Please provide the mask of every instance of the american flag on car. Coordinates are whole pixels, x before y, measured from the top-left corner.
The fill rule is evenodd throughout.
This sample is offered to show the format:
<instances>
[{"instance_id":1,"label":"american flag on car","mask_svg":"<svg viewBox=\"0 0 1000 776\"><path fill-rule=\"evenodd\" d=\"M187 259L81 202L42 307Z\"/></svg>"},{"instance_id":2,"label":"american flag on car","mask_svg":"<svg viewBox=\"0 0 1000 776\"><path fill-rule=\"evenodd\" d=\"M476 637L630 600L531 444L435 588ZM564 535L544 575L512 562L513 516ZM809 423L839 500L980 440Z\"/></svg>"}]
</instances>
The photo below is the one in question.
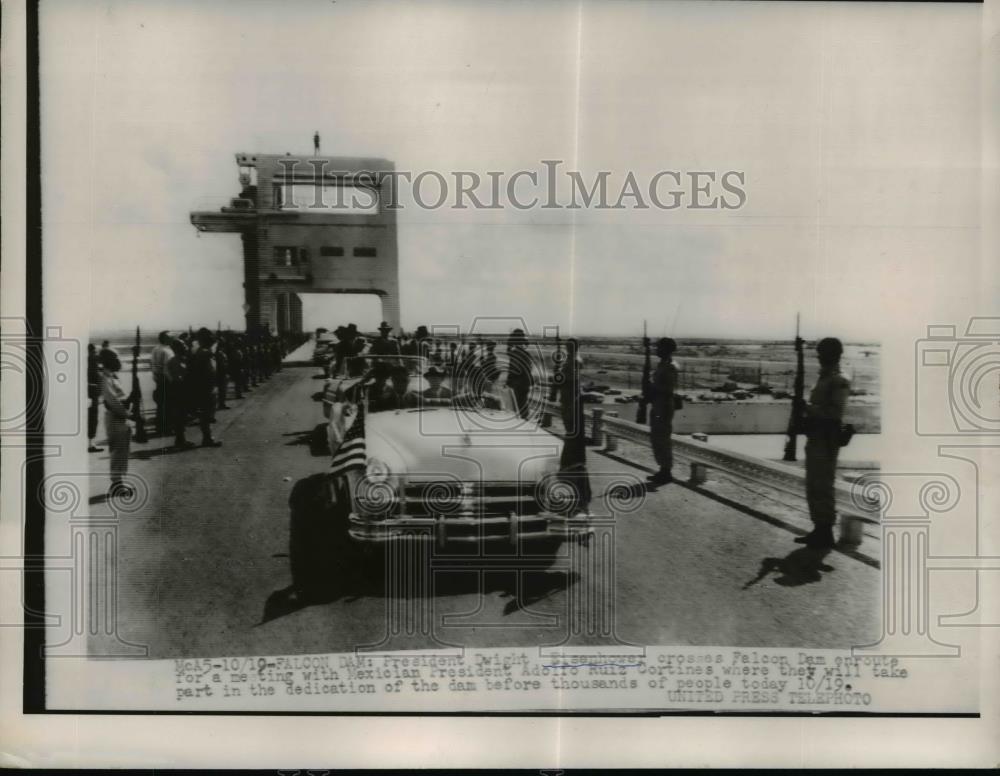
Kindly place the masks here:
<instances>
[{"instance_id":1,"label":"american flag on car","mask_svg":"<svg viewBox=\"0 0 1000 776\"><path fill-rule=\"evenodd\" d=\"M364 401L357 404L357 414L347 430L340 445L333 453L330 469L330 475L340 475L354 469L365 469L367 460L365 436L365 412Z\"/></svg>"}]
</instances>

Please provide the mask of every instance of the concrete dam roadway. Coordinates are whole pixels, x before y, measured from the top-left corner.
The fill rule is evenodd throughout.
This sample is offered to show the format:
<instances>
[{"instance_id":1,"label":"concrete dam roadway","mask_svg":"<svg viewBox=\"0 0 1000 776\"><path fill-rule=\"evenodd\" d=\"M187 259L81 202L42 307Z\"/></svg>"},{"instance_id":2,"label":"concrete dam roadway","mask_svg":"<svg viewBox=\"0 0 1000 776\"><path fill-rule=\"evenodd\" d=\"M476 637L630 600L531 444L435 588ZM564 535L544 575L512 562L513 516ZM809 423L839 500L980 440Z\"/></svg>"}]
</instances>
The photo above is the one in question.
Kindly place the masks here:
<instances>
[{"instance_id":1,"label":"concrete dam roadway","mask_svg":"<svg viewBox=\"0 0 1000 776\"><path fill-rule=\"evenodd\" d=\"M283 592L290 587L288 498L295 481L326 469L330 458L309 443L322 414L316 395L323 385L316 367L289 365L225 412L220 410L214 432L224 447L174 452L167 438L132 445L130 472L149 485L148 501L137 513L121 515L111 567L117 575L116 627L120 640L144 647L149 658L344 652L360 649L434 649L443 645L485 647L610 644L841 648L873 643L879 639L881 577L877 539L867 538L860 551L815 553L791 541L811 528L803 505L784 506L748 491L742 496L722 489L678 483L631 495L638 500L608 519L600 539L545 568L518 569L517 563L457 571L443 566L425 549L424 584L403 594L366 577L326 602L305 606L283 605ZM594 489L593 512L600 514L613 483L643 480L652 461L648 451L620 450L612 456L592 448L587 458ZM91 515L113 513L105 498L106 478L92 476ZM107 472L106 453L91 456L92 474ZM599 610L596 629L580 607ZM684 476L683 461L676 462L675 476Z\"/></svg>"}]
</instances>

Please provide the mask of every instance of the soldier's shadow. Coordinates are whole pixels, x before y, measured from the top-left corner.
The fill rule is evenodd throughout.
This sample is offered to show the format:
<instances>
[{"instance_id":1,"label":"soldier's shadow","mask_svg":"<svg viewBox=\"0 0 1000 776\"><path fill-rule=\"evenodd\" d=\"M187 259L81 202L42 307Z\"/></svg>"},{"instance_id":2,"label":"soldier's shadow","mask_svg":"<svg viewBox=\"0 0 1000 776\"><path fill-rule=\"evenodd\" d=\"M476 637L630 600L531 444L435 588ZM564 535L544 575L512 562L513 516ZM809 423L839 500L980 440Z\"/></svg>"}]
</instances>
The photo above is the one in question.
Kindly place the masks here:
<instances>
[{"instance_id":1,"label":"soldier's shadow","mask_svg":"<svg viewBox=\"0 0 1000 776\"><path fill-rule=\"evenodd\" d=\"M283 434L284 437L293 437L290 442L285 442L286 446L308 446L310 450L310 455L314 457L328 456L330 453L325 424L319 424L311 429Z\"/></svg>"},{"instance_id":2,"label":"soldier's shadow","mask_svg":"<svg viewBox=\"0 0 1000 776\"><path fill-rule=\"evenodd\" d=\"M770 574L775 574L775 584L785 586L798 586L820 582L823 574L836 570L823 562L830 550L820 550L804 547L793 551L783 558L775 557L765 557L761 562L757 575L743 586L744 590L758 583Z\"/></svg>"}]
</instances>

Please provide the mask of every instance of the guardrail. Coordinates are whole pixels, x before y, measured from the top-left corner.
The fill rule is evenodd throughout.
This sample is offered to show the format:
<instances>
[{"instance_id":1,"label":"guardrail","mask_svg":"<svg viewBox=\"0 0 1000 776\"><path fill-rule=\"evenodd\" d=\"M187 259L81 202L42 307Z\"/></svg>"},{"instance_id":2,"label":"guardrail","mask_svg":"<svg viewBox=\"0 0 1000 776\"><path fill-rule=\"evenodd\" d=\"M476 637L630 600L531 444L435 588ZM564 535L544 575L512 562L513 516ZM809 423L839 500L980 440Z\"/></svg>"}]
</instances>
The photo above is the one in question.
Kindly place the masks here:
<instances>
[{"instance_id":1,"label":"guardrail","mask_svg":"<svg viewBox=\"0 0 1000 776\"><path fill-rule=\"evenodd\" d=\"M690 484L699 485L705 482L707 469L717 469L733 476L759 483L800 499L805 497L805 469L722 449L694 438L674 434L671 439L674 453L690 461ZM590 412L592 445L603 446L605 451L614 453L618 448L618 439L646 446L651 444L650 429L646 426L619 418L617 412L594 407ZM835 482L834 489L835 502L839 512L877 520L880 508L874 493L842 482ZM560 416L560 405L546 401L543 422L548 423L551 415Z\"/></svg>"}]
</instances>

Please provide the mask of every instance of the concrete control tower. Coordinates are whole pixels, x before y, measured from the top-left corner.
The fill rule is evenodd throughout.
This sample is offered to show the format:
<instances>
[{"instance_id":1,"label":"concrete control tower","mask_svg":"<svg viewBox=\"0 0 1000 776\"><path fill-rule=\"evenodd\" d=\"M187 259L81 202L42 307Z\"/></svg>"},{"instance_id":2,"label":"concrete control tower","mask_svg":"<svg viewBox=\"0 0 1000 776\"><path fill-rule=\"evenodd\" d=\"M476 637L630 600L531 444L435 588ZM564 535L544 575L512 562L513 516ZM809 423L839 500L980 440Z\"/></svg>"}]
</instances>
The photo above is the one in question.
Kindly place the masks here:
<instances>
[{"instance_id":1,"label":"concrete control tower","mask_svg":"<svg viewBox=\"0 0 1000 776\"><path fill-rule=\"evenodd\" d=\"M392 162L382 159L237 153L241 193L220 211L191 212L191 223L201 232L238 233L243 241L245 309L247 332L263 327L277 333L302 332L302 306L300 293L376 294L381 298L382 317L398 330L400 325L397 243L395 211L384 204L392 202Z\"/></svg>"}]
</instances>

